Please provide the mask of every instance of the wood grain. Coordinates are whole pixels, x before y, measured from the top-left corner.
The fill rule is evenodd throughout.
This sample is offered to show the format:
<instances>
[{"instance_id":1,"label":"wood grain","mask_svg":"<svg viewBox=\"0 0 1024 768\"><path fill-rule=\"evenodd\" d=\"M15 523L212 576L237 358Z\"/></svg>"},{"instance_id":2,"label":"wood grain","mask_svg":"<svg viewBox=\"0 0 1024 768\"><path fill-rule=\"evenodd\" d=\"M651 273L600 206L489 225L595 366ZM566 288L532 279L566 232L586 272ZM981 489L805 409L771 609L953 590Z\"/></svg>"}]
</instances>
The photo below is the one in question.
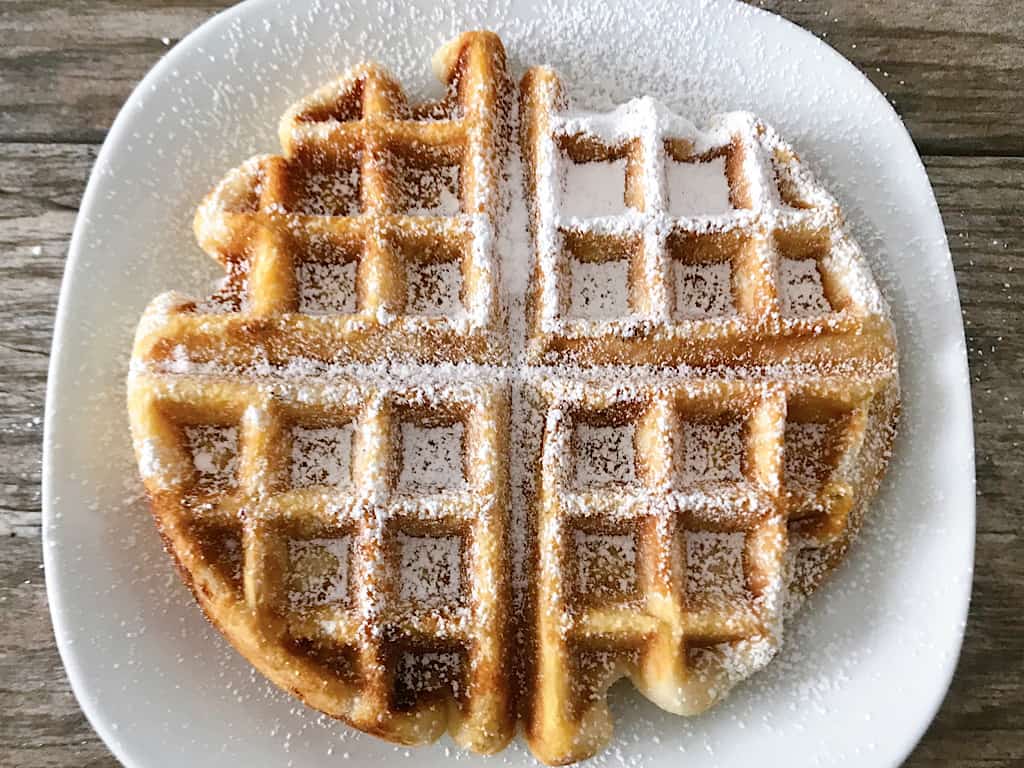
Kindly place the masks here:
<instances>
[{"instance_id":1,"label":"wood grain","mask_svg":"<svg viewBox=\"0 0 1024 768\"><path fill-rule=\"evenodd\" d=\"M856 65L887 96L904 119L921 154L1024 156L1024 112L1020 108L1020 76L1024 63L1024 15L1017 0L955 0L951 2L854 0L827 2L772 0L755 4L777 12L819 36Z\"/></svg>"},{"instance_id":2,"label":"wood grain","mask_svg":"<svg viewBox=\"0 0 1024 768\"><path fill-rule=\"evenodd\" d=\"M1019 525L1024 513L1024 496L1019 479L1024 431L1024 343L1021 339L1024 276L1024 120L1017 88L1024 70L1024 16L1013 2L972 0L956 3L780 0L761 4L814 31L860 66L895 102L921 149L943 213L961 291L972 373L978 461L978 540L974 592L965 643L954 684L936 720L906 765L920 768L983 766L1005 768L1024 764L1024 639L1020 614L1024 561ZM221 7L217 4L136 2L62 3L10 0L0 5L0 269L0 711L0 766L113 766L117 764L80 713L61 666L50 628L41 566L39 476L43 405L51 328L67 246L78 203L99 142L133 85L167 48L160 38L175 41Z\"/></svg>"},{"instance_id":3,"label":"wood grain","mask_svg":"<svg viewBox=\"0 0 1024 768\"><path fill-rule=\"evenodd\" d=\"M778 12L821 37L853 62L887 94L905 118L922 154L1024 155L1024 110L1020 109L1019 83L1024 35L1024 16L1015 0L961 0L955 2L851 0L824 3L794 0L767 0L756 5ZM14 42L0 47L0 141L100 142L131 88L169 47L222 7L224 3L110 0L48 3L37 0L7 0L0 15L0 39Z\"/></svg>"}]
</instances>

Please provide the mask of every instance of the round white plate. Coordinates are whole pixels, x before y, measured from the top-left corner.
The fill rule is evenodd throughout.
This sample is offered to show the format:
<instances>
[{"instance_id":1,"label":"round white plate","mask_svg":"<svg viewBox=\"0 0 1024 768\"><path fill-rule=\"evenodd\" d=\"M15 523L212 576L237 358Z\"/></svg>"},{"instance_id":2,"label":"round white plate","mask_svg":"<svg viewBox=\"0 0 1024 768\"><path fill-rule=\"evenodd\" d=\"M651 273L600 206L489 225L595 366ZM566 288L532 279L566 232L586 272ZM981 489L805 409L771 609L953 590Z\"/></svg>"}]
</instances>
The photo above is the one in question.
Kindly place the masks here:
<instances>
[{"instance_id":1,"label":"round white plate","mask_svg":"<svg viewBox=\"0 0 1024 768\"><path fill-rule=\"evenodd\" d=\"M320 765L347 755L358 764L381 764L409 754L423 765L447 765L457 752L447 741L411 752L362 735L305 708L264 681L206 623L165 557L143 500L129 443L122 388L134 325L148 298L168 288L197 290L218 273L193 242L190 225L193 207L224 171L256 151L275 151L277 119L291 101L360 59L371 57L393 68L415 93L429 86L429 53L458 30L489 26L502 34L515 66L547 62L562 70L569 85L585 83L594 108L646 92L700 121L716 110L750 109L777 126L838 196L894 310L900 342L905 411L894 460L865 530L843 568L790 625L785 650L773 664L706 715L688 720L663 714L621 685L612 692L619 723L614 743L600 760L645 765L896 766L917 742L942 700L959 654L971 583L974 530L974 477L970 394L958 298L944 231L925 172L906 131L886 100L854 67L816 38L776 17L739 4L673 0L640 0L608 10L598 1L477 3L445 10L437 4L282 3L254 0L212 19L168 53L127 100L96 162L73 237L58 311L47 402L44 472L45 563L57 643L81 706L101 737L127 766ZM533 763L521 741L493 762Z\"/></svg>"}]
</instances>

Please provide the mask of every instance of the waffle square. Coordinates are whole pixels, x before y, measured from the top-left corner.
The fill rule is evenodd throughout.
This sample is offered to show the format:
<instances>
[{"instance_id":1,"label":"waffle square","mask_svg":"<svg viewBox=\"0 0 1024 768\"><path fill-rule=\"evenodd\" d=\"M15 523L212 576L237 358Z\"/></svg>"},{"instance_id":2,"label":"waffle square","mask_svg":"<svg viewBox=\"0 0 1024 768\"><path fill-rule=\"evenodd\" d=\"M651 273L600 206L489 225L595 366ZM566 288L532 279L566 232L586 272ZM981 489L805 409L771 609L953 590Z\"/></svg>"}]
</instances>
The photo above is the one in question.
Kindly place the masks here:
<instances>
[{"instance_id":1,"label":"waffle square","mask_svg":"<svg viewBox=\"0 0 1024 768\"><path fill-rule=\"evenodd\" d=\"M199 244L228 268L231 278L215 302L171 306L156 335L140 341L138 353L152 360L168 359L180 345L195 359L245 365L264 358L270 365L284 365L298 358L370 362L392 353L425 361L464 359L490 364L503 360L506 343L499 306L498 275L493 254L502 164L506 153L510 91L500 40L481 34L458 39L437 54L436 65L450 92L444 101L410 106L398 84L378 65L361 65L296 104L281 119L280 134L283 156L256 156L228 174L198 208L194 227Z\"/></svg>"},{"instance_id":2,"label":"waffle square","mask_svg":"<svg viewBox=\"0 0 1024 768\"><path fill-rule=\"evenodd\" d=\"M810 591L845 550L878 481L890 440L897 390L892 376L863 377L853 384L847 378L816 375L775 381L669 376L653 373L612 386L601 380L566 381L547 377L534 389L545 424L536 482L530 621L533 657L527 687L526 733L535 754L549 764L565 764L595 754L611 737L613 722L605 700L607 687L628 675L646 697L668 711L688 715L702 712L771 660L780 645L789 591ZM577 436L603 430L597 467L579 468L594 459L594 444Z\"/></svg>"}]
</instances>

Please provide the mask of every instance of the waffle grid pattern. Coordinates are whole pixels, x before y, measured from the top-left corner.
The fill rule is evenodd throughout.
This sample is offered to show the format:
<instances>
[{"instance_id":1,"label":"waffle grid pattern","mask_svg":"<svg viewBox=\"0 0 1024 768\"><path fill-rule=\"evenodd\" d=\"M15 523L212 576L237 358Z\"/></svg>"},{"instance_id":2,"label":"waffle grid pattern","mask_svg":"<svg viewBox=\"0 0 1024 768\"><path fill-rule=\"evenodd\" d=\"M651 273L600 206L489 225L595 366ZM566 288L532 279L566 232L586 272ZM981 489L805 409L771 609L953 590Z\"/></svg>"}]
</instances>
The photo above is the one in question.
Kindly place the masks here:
<instances>
[{"instance_id":1,"label":"waffle grid pattern","mask_svg":"<svg viewBox=\"0 0 1024 768\"><path fill-rule=\"evenodd\" d=\"M503 360L505 340L500 331L498 276L492 254L508 116L509 89L501 44L492 34L467 34L439 53L438 64L451 91L448 101L413 109L397 83L379 67L365 64L295 105L283 118L280 130L284 156L257 156L229 174L199 208L194 226L201 246L234 270L238 278L227 288L242 293L221 304L237 311L212 314L194 306L175 315L173 337L197 359L251 365L253 349L259 349L273 366L297 359L373 361L383 345L419 360L465 358L482 363ZM355 312L322 316L299 314L302 259L332 263L355 262ZM410 280L423 266L453 263L459 266L458 314L444 316L409 314ZM459 212L449 215L429 215L448 172L456 173ZM155 339L149 356L164 359L173 353L166 340Z\"/></svg>"},{"instance_id":2,"label":"waffle grid pattern","mask_svg":"<svg viewBox=\"0 0 1024 768\"><path fill-rule=\"evenodd\" d=\"M143 471L163 533L206 613L266 675L317 708L400 743L432 742L447 729L459 743L478 752L496 752L510 739L514 723L506 659L508 639L507 480L508 398L502 387L398 388L333 382L329 388L309 383L299 391L254 384L244 377L164 377L136 370L130 383L130 408ZM377 360L385 351L486 362L501 354L493 244L509 87L501 42L490 33L467 33L440 52L435 63L451 92L447 102L411 108L398 85L378 67L364 65L296 105L281 121L283 157L258 156L227 176L196 213L196 237L230 271L222 314L168 296L151 306L137 336L135 358L157 366L179 356L226 365L281 365L300 360ZM401 423L461 424L466 489L429 492L395 487L401 464ZM457 595L442 605L419 606L404 598L396 553L403 537L459 541ZM354 424L350 487L292 487L292 427L335 427ZM346 542L349 600L297 607L287 599L294 541ZM356 260L357 311L351 315L299 315L298 267L311 256L334 262ZM460 264L463 305L469 310L454 318L406 315L407 275L419 260L449 260ZM205 488L196 457L188 454L188 430L192 425L237 433L237 476L224 487ZM427 180L453 165L458 168L459 213L448 217L406 215L405 209L432 202L409 173L414 167ZM403 648L415 659L455 655L455 670L431 670L441 689L401 696ZM199 525L218 546L213 552L194 535ZM318 177L353 181L340 187L331 186ZM235 573L225 573L224 562L237 563Z\"/></svg>"},{"instance_id":3,"label":"waffle grid pattern","mask_svg":"<svg viewBox=\"0 0 1024 768\"><path fill-rule=\"evenodd\" d=\"M698 714L771 659L781 640L785 591L794 554L802 547L828 547L844 540L853 501L866 491L860 470L873 457L860 454L869 428L872 409L891 382L879 380L853 387L844 381L819 379L766 388L761 382L688 381L674 385L613 392L599 385L577 388L570 399L554 382L542 388L545 422L537 506L536 537L537 577L534 598L536 664L528 728L534 753L555 765L595 753L611 737L612 721L603 693L614 680L628 674L645 695L664 709L681 714ZM635 536L637 587L614 599L589 600L579 592L573 534L579 531ZM581 488L573 479L573 429L582 423L631 425L637 484ZM728 482L680 480L686 421L725 418L742 420L742 478ZM742 599L709 593L707 600L687 594L687 538L699 534L742 533ZM801 420L842 421L832 460L836 469L802 494L786 493L785 474L787 416ZM604 654L597 678L584 672L587 656Z\"/></svg>"},{"instance_id":4,"label":"waffle grid pattern","mask_svg":"<svg viewBox=\"0 0 1024 768\"><path fill-rule=\"evenodd\" d=\"M426 396L415 390L362 389L354 383L339 396L337 381L328 393L304 389L301 395L249 384L177 379L173 384L156 377L135 382L148 395L137 404L136 423L146 426L149 448L162 471L147 481L173 481L160 491L164 506L176 512L161 516L166 535L187 531L196 523L234 534L241 544L238 574L209 573L212 583L200 595L223 593L226 580L242 598L239 609L261 641L295 647L293 663L300 666L303 645L336 651L332 664L349 664L340 677L354 680L345 717L359 727L413 743L438 737L451 722L453 733L508 739L508 682L504 667L508 594L506 540L508 397L501 387L467 386ZM461 424L467 488L423 493L395 487L401 452L400 424ZM401 576L390 556L400 535L459 539L464 587L444 605L417 606L401 597ZM286 585L291 568L288 542L349 539L349 600L313 606L290 605ZM290 476L292 427L354 424L350 485L294 487ZM430 699L405 712L395 706L394 653L404 647L457 652L463 658L459 684L466 686L457 703ZM237 478L226 488L205 489L183 432L192 423L238 429ZM183 564L192 574L203 573L203 553L193 553L199 560ZM191 550L175 546L179 558ZM486 741L472 745L486 750Z\"/></svg>"},{"instance_id":5,"label":"waffle grid pattern","mask_svg":"<svg viewBox=\"0 0 1024 768\"><path fill-rule=\"evenodd\" d=\"M531 299L526 357L536 365L581 367L584 384L554 375L540 386L545 425L535 504L536 582L532 592L534 666L529 675L527 730L534 753L553 765L593 756L610 738L613 724L604 693L613 681L627 674L645 695L664 709L683 714L701 712L770 660L781 641L784 606L795 581L843 552L884 465L895 407L894 341L887 310L833 201L769 129L748 115L726 114L707 134L646 98L604 114L572 113L556 74L539 66L528 71L521 84L520 125L536 259ZM636 483L573 487L573 431L581 423L631 425ZM637 580L632 592L588 601L579 592L579 531L633 539ZM668 163L709 163L721 159L731 211L710 215L676 216L669 214ZM735 567L743 587L739 594L705 603L687 592L695 569L686 560L691 542L730 533L743 540ZM570 299L575 263L595 264L625 261L627 310L609 318L577 316ZM594 216L561 215L563 195L586 195L586 190L563 189L572 166L611 162L623 167L622 213ZM733 310L682 314L672 275L673 261L693 266L728 265L725 285ZM786 261L813 262L827 309L794 317L783 288ZM709 452L729 445L722 422L738 425L736 473L719 477L707 456L693 462L705 475L686 476L687 441L705 429ZM682 365L696 371L659 384L589 381L598 365ZM779 380L745 379L742 372L750 364L781 369ZM703 380L708 369L720 370L722 378ZM719 588L725 581L720 573L709 580ZM846 365L853 375L836 375Z\"/></svg>"},{"instance_id":6,"label":"waffle grid pattern","mask_svg":"<svg viewBox=\"0 0 1024 768\"><path fill-rule=\"evenodd\" d=\"M410 106L398 84L375 65L363 65L293 106L280 123L283 156L256 157L228 174L197 211L195 235L228 272L222 294L203 304L165 295L152 302L138 329L129 382L129 407L139 465L163 536L206 614L265 675L312 706L368 732L405 744L430 743L447 730L464 747L489 754L506 746L522 714L531 750L545 762L561 764L593 756L612 735L605 690L624 674L662 708L681 713L701 712L768 661L781 641L783 605L797 578L810 589L843 553L886 463L898 399L893 336L886 309L835 204L769 129L754 121L727 122L712 140L644 99L603 117L568 114L557 78L546 69L531 69L522 82L520 127L536 255L523 360L514 351L501 313L494 250L511 94L501 42L491 33L467 33L439 51L434 67L451 92L444 102ZM510 540L512 421L540 420L524 502L531 559L523 645L514 660ZM626 213L598 219L559 215L558 164L624 159ZM734 210L723 217L674 217L667 214L665 163L704 161L723 158ZM403 428L457 428L464 487L439 489L404 485ZM601 322L566 316L571 262L600 263L626 261L630 314ZM728 265L732 315L680 319L670 271L672 263ZM721 536L743 541L733 564L742 584L736 594L694 594L693 543ZM629 430L626 480L580 480L579 428ZM789 318L779 289L780 257L814 261L832 312ZM457 310L435 316L414 311L413 280L424 266L458 264ZM737 476L706 471L716 460L698 456L686 473L694 434L737 423ZM443 567L410 591L403 559L408 542L453 543ZM301 433L352 442L309 477L295 470ZM302 284L312 276L326 283L352 275L352 297L327 296L322 314L309 311ZM314 599L293 599L299 572L324 570L345 577L343 586L312 577ZM585 556L580 540L633 558L620 571ZM407 657L421 668L416 692L402 683ZM220 429L216 451L189 444L196 429L200 441ZM532 406L512 414L515 387ZM458 198L457 211L443 211L445 195Z\"/></svg>"},{"instance_id":7,"label":"waffle grid pattern","mask_svg":"<svg viewBox=\"0 0 1024 768\"><path fill-rule=\"evenodd\" d=\"M763 363L784 356L791 362L825 360L840 345L852 356L874 356L873 344L863 344L864 332L885 330L884 304L846 231L835 202L794 170L795 157L761 124L747 114L732 113L709 135L649 99L640 99L605 114L569 113L560 81L553 71L537 66L528 72L522 84L521 130L528 175L537 263L532 305L530 352L535 360L555 359L569 351L590 362L648 364L683 363L695 365L742 362ZM571 262L594 263L610 260L627 261L629 315L600 321L568 315ZM724 157L732 211L725 215L673 216L668 211L666 163L701 163ZM560 215L562 196L586 191L560 189L565 165L625 159L624 199L621 214L584 218ZM684 317L671 277L673 261L694 265L729 264L735 314L712 317ZM814 260L830 312L808 317L787 316L780 292L780 260Z\"/></svg>"}]
</instances>

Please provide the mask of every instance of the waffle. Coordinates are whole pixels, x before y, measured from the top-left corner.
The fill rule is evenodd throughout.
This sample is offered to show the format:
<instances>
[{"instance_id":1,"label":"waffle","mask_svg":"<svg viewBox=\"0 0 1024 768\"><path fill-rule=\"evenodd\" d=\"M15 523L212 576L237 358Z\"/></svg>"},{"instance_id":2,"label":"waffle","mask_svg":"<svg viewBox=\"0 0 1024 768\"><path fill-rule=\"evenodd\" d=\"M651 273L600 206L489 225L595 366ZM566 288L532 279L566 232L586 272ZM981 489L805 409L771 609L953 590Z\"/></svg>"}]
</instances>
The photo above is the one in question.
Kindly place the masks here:
<instances>
[{"instance_id":1,"label":"waffle","mask_svg":"<svg viewBox=\"0 0 1024 768\"><path fill-rule=\"evenodd\" d=\"M546 763L565 764L596 754L613 733L605 691L623 675L663 709L687 715L705 710L769 661L781 643L785 618L842 558L886 467L899 400L895 339L887 308L835 202L770 128L747 114L722 115L704 132L645 98L603 115L571 111L553 72L532 68L519 86L519 130L534 260L523 312L518 295L501 302L499 257L525 260L506 203L519 184L503 184L515 98L499 38L480 32L463 34L435 55L435 71L449 89L441 101L413 104L384 69L365 63L299 102L280 121L282 156L258 155L227 174L201 204L195 218L196 239L226 270L220 290L200 302L168 292L150 302L136 333L127 395L137 461L166 547L208 618L267 678L317 709L394 742L422 745L448 732L459 745L487 754L505 747L521 717L531 750Z\"/></svg>"},{"instance_id":2,"label":"waffle","mask_svg":"<svg viewBox=\"0 0 1024 768\"><path fill-rule=\"evenodd\" d=\"M523 80L521 131L536 248L536 272L531 297L529 350L534 362L576 356L584 363L718 365L830 362L841 358L891 360L894 340L887 309L834 200L802 168L795 154L769 128L747 113L721 115L705 133L649 98L635 100L607 114L567 112L560 82L552 71L534 67ZM618 165L618 179L599 179L622 190L615 214L589 216L563 209L565 172L612 163ZM581 300L573 289L595 267L618 272L624 291L606 302ZM705 190L701 177L713 174L717 165L721 196ZM782 280L791 271L797 281Z\"/></svg>"},{"instance_id":3,"label":"waffle","mask_svg":"<svg viewBox=\"0 0 1024 768\"><path fill-rule=\"evenodd\" d=\"M508 505L508 391L503 383L420 385L383 376L316 373L318 364L456 359L480 363L502 358L504 344L492 252L511 89L501 41L491 33L466 33L437 53L434 65L449 94L442 102L410 106L397 82L375 65L362 65L295 105L280 122L284 156L258 156L228 174L202 204L194 221L198 240L227 270L222 291L203 303L167 294L153 301L138 327L129 383L129 409L140 469L166 546L209 619L266 676L307 703L358 728L406 745L430 742L447 730L459 745L484 753L500 750L513 734L514 716L507 664L509 600L506 536ZM454 309L437 306L446 286L435 276L416 289L416 272L455 271ZM347 308L340 293L346 268L354 286ZM265 373L286 368L294 375L274 380Z\"/></svg>"},{"instance_id":4,"label":"waffle","mask_svg":"<svg viewBox=\"0 0 1024 768\"><path fill-rule=\"evenodd\" d=\"M555 73L535 67L522 79L520 128L535 252L525 356L535 368L533 392L545 422L533 498L534 557L525 720L530 747L545 763L565 764L594 755L613 732L605 690L627 674L650 701L679 715L700 713L769 661L780 646L785 610L813 588L841 558L887 463L899 401L894 338L888 311L835 203L771 129L747 114L723 115L705 133L646 98L601 114L571 111Z\"/></svg>"},{"instance_id":5,"label":"waffle","mask_svg":"<svg viewBox=\"0 0 1024 768\"><path fill-rule=\"evenodd\" d=\"M280 367L298 358L371 362L392 354L423 361L464 359L487 364L505 359L497 276L492 254L511 87L500 40L489 33L468 33L438 51L433 62L438 75L450 88L446 100L410 106L400 87L379 65L363 64L294 105L282 118L279 131L284 156L256 156L227 174L198 208L193 229L202 248L225 265L229 276L222 293L204 306L174 313L153 339L142 339L140 352L148 359L168 359L178 343L188 348L191 359L243 365L261 361Z\"/></svg>"}]
</instances>

